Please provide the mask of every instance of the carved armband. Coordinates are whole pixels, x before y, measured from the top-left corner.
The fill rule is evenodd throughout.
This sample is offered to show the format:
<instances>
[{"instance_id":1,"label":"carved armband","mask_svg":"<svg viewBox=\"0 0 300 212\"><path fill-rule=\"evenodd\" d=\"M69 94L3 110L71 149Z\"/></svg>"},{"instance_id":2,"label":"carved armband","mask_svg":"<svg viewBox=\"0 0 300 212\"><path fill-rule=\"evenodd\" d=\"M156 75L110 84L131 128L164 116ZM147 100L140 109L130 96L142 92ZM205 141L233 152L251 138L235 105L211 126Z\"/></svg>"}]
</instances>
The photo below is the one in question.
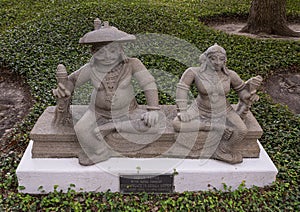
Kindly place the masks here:
<instances>
[{"instance_id":1,"label":"carved armband","mask_svg":"<svg viewBox=\"0 0 300 212\"><path fill-rule=\"evenodd\" d=\"M160 107L156 106L148 106L146 107L147 111L161 110L160 109Z\"/></svg>"},{"instance_id":2,"label":"carved armband","mask_svg":"<svg viewBox=\"0 0 300 212\"><path fill-rule=\"evenodd\" d=\"M145 95L147 103L147 110L150 111L156 110L160 110L160 109L158 105L158 95L157 93L156 84L153 82L154 83L153 88L155 85L155 89L150 89L144 90Z\"/></svg>"},{"instance_id":3,"label":"carved armband","mask_svg":"<svg viewBox=\"0 0 300 212\"><path fill-rule=\"evenodd\" d=\"M190 87L187 85L183 83L179 82L177 85L177 92L178 90L179 89L184 90L188 92Z\"/></svg>"},{"instance_id":4,"label":"carved armband","mask_svg":"<svg viewBox=\"0 0 300 212\"><path fill-rule=\"evenodd\" d=\"M187 100L185 99L176 99L176 103L177 105L178 111L186 111L187 109Z\"/></svg>"},{"instance_id":5,"label":"carved armband","mask_svg":"<svg viewBox=\"0 0 300 212\"><path fill-rule=\"evenodd\" d=\"M233 88L236 92L239 92L245 89L246 86L244 82L239 85Z\"/></svg>"}]
</instances>

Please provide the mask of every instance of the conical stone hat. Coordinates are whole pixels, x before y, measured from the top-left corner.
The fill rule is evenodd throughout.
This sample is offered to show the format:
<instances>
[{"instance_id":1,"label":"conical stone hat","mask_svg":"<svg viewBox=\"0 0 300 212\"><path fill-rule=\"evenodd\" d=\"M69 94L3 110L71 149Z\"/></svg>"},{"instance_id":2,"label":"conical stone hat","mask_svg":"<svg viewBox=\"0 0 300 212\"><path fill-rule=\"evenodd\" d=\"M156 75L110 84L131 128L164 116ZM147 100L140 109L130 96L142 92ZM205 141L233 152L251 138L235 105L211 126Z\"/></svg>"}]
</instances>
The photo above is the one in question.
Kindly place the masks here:
<instances>
[{"instance_id":1,"label":"conical stone hat","mask_svg":"<svg viewBox=\"0 0 300 212\"><path fill-rule=\"evenodd\" d=\"M94 22L95 31L94 29L93 31L86 33L81 39L80 37L79 43L84 44L95 44L99 43L116 42L126 42L135 40L136 38L135 36L122 31L117 29L116 27L110 26L108 22L107 21L102 24L100 20L100 19L97 18Z\"/></svg>"}]
</instances>

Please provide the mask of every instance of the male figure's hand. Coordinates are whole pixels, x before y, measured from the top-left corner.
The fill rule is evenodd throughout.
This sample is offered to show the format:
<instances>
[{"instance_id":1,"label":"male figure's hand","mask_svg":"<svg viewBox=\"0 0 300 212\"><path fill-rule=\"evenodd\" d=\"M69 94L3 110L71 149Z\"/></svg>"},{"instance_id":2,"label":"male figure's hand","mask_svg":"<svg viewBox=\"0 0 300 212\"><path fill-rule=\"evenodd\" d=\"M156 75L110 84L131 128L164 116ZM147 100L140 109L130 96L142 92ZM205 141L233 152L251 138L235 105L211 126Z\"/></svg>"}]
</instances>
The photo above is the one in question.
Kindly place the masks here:
<instances>
[{"instance_id":1,"label":"male figure's hand","mask_svg":"<svg viewBox=\"0 0 300 212\"><path fill-rule=\"evenodd\" d=\"M156 125L159 119L159 113L156 111L149 111L143 114L142 115L141 119L143 120L145 125L149 127L152 127Z\"/></svg>"},{"instance_id":2,"label":"male figure's hand","mask_svg":"<svg viewBox=\"0 0 300 212\"><path fill-rule=\"evenodd\" d=\"M58 88L52 90L54 96L58 98L68 97L71 96L71 92L66 88L64 84L60 83L58 83Z\"/></svg>"}]
</instances>

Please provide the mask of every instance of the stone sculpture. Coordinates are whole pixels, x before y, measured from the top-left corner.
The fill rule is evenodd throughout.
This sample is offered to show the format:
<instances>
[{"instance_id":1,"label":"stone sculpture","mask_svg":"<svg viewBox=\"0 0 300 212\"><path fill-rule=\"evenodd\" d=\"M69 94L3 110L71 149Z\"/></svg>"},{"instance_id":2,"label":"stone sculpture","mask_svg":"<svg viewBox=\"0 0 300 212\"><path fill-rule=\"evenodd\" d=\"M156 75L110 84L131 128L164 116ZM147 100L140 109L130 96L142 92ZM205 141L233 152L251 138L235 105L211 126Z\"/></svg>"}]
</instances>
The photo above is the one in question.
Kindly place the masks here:
<instances>
[{"instance_id":1,"label":"stone sculpture","mask_svg":"<svg viewBox=\"0 0 300 212\"><path fill-rule=\"evenodd\" d=\"M80 165L91 165L108 159L112 157L160 157L193 158L212 158L233 164L242 162L244 157L259 157L260 149L257 142L263 131L249 110L253 102L258 100L256 92L263 79L259 76L252 78L245 83L237 74L226 67L226 53L224 49L216 44L207 49L200 57L200 66L188 68L183 74L176 91L176 105L159 105L157 87L154 79L139 59L126 57L122 47L123 43L135 40L135 36L126 33L96 19L94 23L95 29L82 37L79 43L91 45L92 59L78 70L68 75L66 69L62 64L58 65L56 75L59 86L52 91L57 100L57 106L48 107L39 119L31 132L31 138L34 142L32 150L32 158L78 157ZM82 105L70 105L70 100L75 88L79 87L88 81L92 81L93 89L90 104L86 106ZM134 76L145 94L147 105L138 105L135 99L131 80ZM233 106L227 101L226 96L232 87L238 93L240 100L238 105ZM188 102L188 91L194 81L199 95L190 105ZM71 122L71 113L75 118Z\"/></svg>"},{"instance_id":2,"label":"stone sculpture","mask_svg":"<svg viewBox=\"0 0 300 212\"><path fill-rule=\"evenodd\" d=\"M89 107L81 119L75 124L74 128L79 142L83 150L79 155L79 163L83 165L91 165L110 158L114 153L106 144L104 137L115 130L118 127L125 131L145 131L149 128L154 127L158 121L158 114L155 110L159 110L157 89L154 78L137 58L127 58L122 48L122 43L134 40L136 36L130 35L111 26L106 22L102 25L100 19L95 19L95 30L86 34L80 39L80 43L85 44L90 44L93 55L90 62L68 76L62 83L59 79L58 88L53 91L54 95L61 101L65 98L69 98L76 87L80 86L90 80L94 87ZM131 84L132 76L136 79L144 91L147 102L146 110L139 109L134 96L134 92ZM56 112L55 117L63 115L58 108ZM60 101L56 107L60 108ZM63 113L68 116L67 112Z\"/></svg>"},{"instance_id":3,"label":"stone sculpture","mask_svg":"<svg viewBox=\"0 0 300 212\"><path fill-rule=\"evenodd\" d=\"M235 150L235 146L241 142L246 135L248 130L241 118L240 115L244 118L253 102L259 99L256 90L262 81L260 76L251 79L245 84L235 72L226 68L226 51L220 46L216 44L207 49L200 57L200 66L187 69L182 76L177 86L176 97L176 101L179 112L173 123L176 131L185 132L189 132L201 130L212 130L221 137L218 147L211 157L230 163L241 163L243 158L240 152ZM238 106L237 111L234 110L230 103L226 100L226 96L229 92L231 87L237 92L240 99ZM188 100L187 95L191 85L194 81L199 94L189 107L187 103Z\"/></svg>"}]
</instances>

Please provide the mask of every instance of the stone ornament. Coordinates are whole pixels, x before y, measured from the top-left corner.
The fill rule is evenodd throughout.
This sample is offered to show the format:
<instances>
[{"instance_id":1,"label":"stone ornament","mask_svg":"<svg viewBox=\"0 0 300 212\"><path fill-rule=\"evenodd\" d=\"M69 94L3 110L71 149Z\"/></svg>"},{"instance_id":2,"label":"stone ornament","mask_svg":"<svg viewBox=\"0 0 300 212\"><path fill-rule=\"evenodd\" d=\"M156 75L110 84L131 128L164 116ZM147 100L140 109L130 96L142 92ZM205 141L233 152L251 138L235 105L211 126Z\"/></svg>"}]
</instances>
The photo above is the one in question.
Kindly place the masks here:
<instances>
[{"instance_id":1,"label":"stone ornament","mask_svg":"<svg viewBox=\"0 0 300 212\"><path fill-rule=\"evenodd\" d=\"M259 76L252 78L245 83L236 73L226 67L226 51L220 46L216 44L207 49L200 57L200 67L190 67L185 71L177 85L176 96L176 105L159 105L157 86L153 77L138 58L128 58L125 54L121 44L135 40L135 36L119 30L108 23L95 19L94 24L95 29L82 37L79 42L83 44L91 45L92 56L89 62L76 71L67 76L66 68L63 64L58 65L56 74L58 85L52 92L57 99L57 106L48 107L39 119L31 132L31 138L34 142L32 150L32 158L78 157L80 164L85 166L95 164L113 157L155 157L190 158L211 158L234 164L239 163L246 157L259 157L260 149L256 141L262 134L262 130L250 110L251 105L259 99L256 93L263 79ZM75 89L90 81L93 87L90 104L86 106L82 105L70 105L70 100ZM145 94L147 105L137 105L131 81L134 77ZM240 100L238 105L231 105L225 97L232 88L237 92ZM193 82L198 90L198 97L190 103L187 95ZM71 122L71 113L73 118Z\"/></svg>"},{"instance_id":2,"label":"stone ornament","mask_svg":"<svg viewBox=\"0 0 300 212\"><path fill-rule=\"evenodd\" d=\"M70 111L71 95L70 91L68 89L64 89L67 87L68 80L68 76L65 65L59 64L57 68L56 75L56 77L58 84L61 88L56 90L53 90L54 95L57 97L57 106L56 106L54 119L52 121L52 125L55 127L69 126L72 127L72 116Z\"/></svg>"},{"instance_id":3,"label":"stone ornament","mask_svg":"<svg viewBox=\"0 0 300 212\"><path fill-rule=\"evenodd\" d=\"M237 110L236 110L239 116L244 120L247 114L251 107L254 102L259 100L259 96L255 94L259 88L260 87L263 80L263 79L260 75L257 76L250 79L245 82L245 88L250 94L254 96L248 100L244 101L241 98L239 101L237 106Z\"/></svg>"}]
</instances>

